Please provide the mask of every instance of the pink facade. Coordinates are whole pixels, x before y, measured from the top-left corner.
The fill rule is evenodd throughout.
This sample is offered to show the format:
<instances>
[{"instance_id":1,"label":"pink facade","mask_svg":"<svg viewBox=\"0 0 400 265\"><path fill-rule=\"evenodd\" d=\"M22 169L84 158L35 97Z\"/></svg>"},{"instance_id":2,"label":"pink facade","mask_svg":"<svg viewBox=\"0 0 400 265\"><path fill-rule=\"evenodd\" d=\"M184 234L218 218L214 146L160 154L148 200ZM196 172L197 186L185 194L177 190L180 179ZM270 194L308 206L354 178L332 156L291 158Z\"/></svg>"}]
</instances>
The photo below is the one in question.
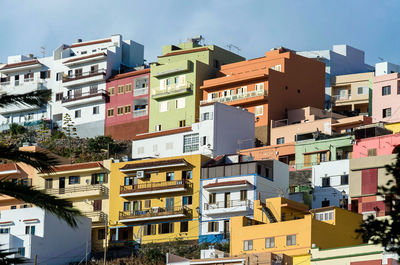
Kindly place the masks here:
<instances>
[{"instance_id":1,"label":"pink facade","mask_svg":"<svg viewBox=\"0 0 400 265\"><path fill-rule=\"evenodd\" d=\"M398 73L393 73L388 75L378 76L374 77L373 83L372 96L372 114L373 122L385 121L386 122L396 122L400 121L400 92L399 88L400 74Z\"/></svg>"},{"instance_id":2,"label":"pink facade","mask_svg":"<svg viewBox=\"0 0 400 265\"><path fill-rule=\"evenodd\" d=\"M395 147L400 144L400 133L392 134L374 137L357 140L353 146L353 158L358 158L370 156L376 156L387 155L392 154Z\"/></svg>"},{"instance_id":3,"label":"pink facade","mask_svg":"<svg viewBox=\"0 0 400 265\"><path fill-rule=\"evenodd\" d=\"M131 140L138 134L148 132L148 115L149 89L150 69L145 69L117 75L108 81L106 87L110 97L109 102L106 102L105 135L110 135L113 139L126 140Z\"/></svg>"}]
</instances>

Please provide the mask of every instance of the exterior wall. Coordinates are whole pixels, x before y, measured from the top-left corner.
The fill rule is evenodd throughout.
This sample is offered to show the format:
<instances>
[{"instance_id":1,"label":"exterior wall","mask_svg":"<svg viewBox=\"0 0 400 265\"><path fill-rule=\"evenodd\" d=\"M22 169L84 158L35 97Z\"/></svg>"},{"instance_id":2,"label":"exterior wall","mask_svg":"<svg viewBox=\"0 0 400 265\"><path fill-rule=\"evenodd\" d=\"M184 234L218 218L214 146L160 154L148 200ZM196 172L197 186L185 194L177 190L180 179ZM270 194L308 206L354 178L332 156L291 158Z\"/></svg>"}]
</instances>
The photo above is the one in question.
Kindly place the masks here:
<instances>
[{"instance_id":1,"label":"exterior wall","mask_svg":"<svg viewBox=\"0 0 400 265\"><path fill-rule=\"evenodd\" d=\"M396 146L400 144L400 134L396 133L397 134L386 135L368 138L357 140L353 146L353 158L359 158L368 156L368 150L376 149L376 156L387 155L392 154Z\"/></svg>"},{"instance_id":2,"label":"exterior wall","mask_svg":"<svg viewBox=\"0 0 400 265\"><path fill-rule=\"evenodd\" d=\"M398 123L391 123L385 124L385 128L389 130L393 131L394 135L395 134L400 132L400 122Z\"/></svg>"},{"instance_id":3,"label":"exterior wall","mask_svg":"<svg viewBox=\"0 0 400 265\"><path fill-rule=\"evenodd\" d=\"M398 82L400 79L400 74L396 73L380 76L376 76L373 81L372 98L372 114L373 122L383 121L392 123L400 121L400 114L398 111L399 101L398 86ZM389 86L391 87L391 93L388 95L382 95L382 87ZM388 109L386 108L391 108L391 116L383 118L383 109Z\"/></svg>"},{"instance_id":4,"label":"exterior wall","mask_svg":"<svg viewBox=\"0 0 400 265\"><path fill-rule=\"evenodd\" d=\"M78 225L75 229L71 227L57 217L38 208L23 209L3 211L1 216L2 228L9 228L9 233L0 235L1 249L9 249L16 251L24 248L25 253L24 257L30 260L27 264L34 264L34 259L37 254L37 264L67 264L73 262L78 262L85 258L85 254L90 255L91 241L90 219L83 217L79 217L77 221ZM26 226L35 226L34 234L26 234ZM62 248L54 242L62 242ZM3 224L3 222L11 222L7 224ZM62 255L68 252L68 255ZM16 253L16 256L22 256Z\"/></svg>"},{"instance_id":5,"label":"exterior wall","mask_svg":"<svg viewBox=\"0 0 400 265\"><path fill-rule=\"evenodd\" d=\"M389 74L396 72L396 73L400 72L400 66L389 62L381 62L375 64L375 76L381 76Z\"/></svg>"},{"instance_id":6,"label":"exterior wall","mask_svg":"<svg viewBox=\"0 0 400 265\"><path fill-rule=\"evenodd\" d=\"M345 175L349 176L349 159L334 161L324 162L319 165L312 166L312 179L313 193L312 208L318 208L322 207L322 201L329 200L329 206L343 207L340 202L343 198L342 192L345 191L345 199L349 198L348 197L349 191L349 187L348 183L341 183L341 176ZM329 187L322 187L322 179L327 177L331 178ZM347 207L347 203L345 206Z\"/></svg>"}]
</instances>

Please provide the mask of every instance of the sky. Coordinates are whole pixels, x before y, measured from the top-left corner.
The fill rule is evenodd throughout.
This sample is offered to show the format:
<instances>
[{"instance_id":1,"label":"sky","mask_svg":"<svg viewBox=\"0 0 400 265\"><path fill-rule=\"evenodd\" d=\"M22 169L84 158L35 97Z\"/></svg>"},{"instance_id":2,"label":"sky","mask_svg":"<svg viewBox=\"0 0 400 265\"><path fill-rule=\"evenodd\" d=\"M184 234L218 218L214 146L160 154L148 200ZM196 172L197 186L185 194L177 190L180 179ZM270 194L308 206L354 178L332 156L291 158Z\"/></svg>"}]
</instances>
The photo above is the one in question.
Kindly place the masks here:
<instances>
[{"instance_id":1,"label":"sky","mask_svg":"<svg viewBox=\"0 0 400 265\"><path fill-rule=\"evenodd\" d=\"M201 35L205 38L204 43L208 45L214 44L226 49L231 45L239 47L230 49L248 59L259 57L272 48L282 46L298 51L331 49L333 44L347 44L365 51L366 62L373 65L382 59L400 65L400 34L397 26L400 26L400 0L394 0L225 0L66 0L0 0L1 13L0 20L0 62L6 63L7 56L32 53L41 58L41 46L45 46L46 56L51 55L52 51L60 45L74 43L79 38L85 41L109 37L113 34L121 34L124 39L130 39L145 45L145 59L152 63L161 53L163 45L180 43L188 38Z\"/></svg>"}]
</instances>

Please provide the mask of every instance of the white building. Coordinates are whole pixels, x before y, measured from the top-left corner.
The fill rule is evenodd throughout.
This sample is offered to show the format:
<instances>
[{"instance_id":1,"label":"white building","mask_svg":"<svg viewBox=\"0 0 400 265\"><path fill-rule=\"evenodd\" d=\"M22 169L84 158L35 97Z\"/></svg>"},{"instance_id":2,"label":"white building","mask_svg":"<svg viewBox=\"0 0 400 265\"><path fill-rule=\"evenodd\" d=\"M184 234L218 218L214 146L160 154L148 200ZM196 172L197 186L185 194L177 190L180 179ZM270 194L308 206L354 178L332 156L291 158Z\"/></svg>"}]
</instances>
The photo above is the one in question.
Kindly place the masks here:
<instances>
[{"instance_id":1,"label":"white building","mask_svg":"<svg viewBox=\"0 0 400 265\"><path fill-rule=\"evenodd\" d=\"M28 57L24 56L9 56L7 64L0 69L1 78L0 85L1 90L8 93L23 93L39 89L52 89L52 99L46 108L38 110L28 105L26 109L18 107L4 110L0 109L0 124L3 124L3 131L10 123L17 122L26 125L26 122L37 123L43 118L51 120L61 128L64 115L69 114L74 122L79 137L93 137L99 135L104 135L105 103L108 99L108 94L106 90L106 80L113 75L122 71L143 65L144 46L130 40L123 40L121 35L112 35L111 37L87 42L78 41L71 45L62 45L53 51L52 56L41 58L34 58L32 54Z\"/></svg>"},{"instance_id":2,"label":"white building","mask_svg":"<svg viewBox=\"0 0 400 265\"><path fill-rule=\"evenodd\" d=\"M323 162L318 165L312 166L312 185L313 189L312 208L319 208L328 206L332 206L343 207L343 196L345 197L344 203L346 210L348 205L349 183L349 159L339 160L335 161Z\"/></svg>"},{"instance_id":3,"label":"white building","mask_svg":"<svg viewBox=\"0 0 400 265\"><path fill-rule=\"evenodd\" d=\"M254 199L263 201L267 198L282 196L287 196L289 187L289 170L288 165L276 160L271 160L253 161L249 157L245 157L237 155L230 155L216 160L212 160L202 167L200 197L200 211L201 217L200 221L199 242L208 242L213 243L229 239L229 230L230 218L233 216L253 216Z\"/></svg>"},{"instance_id":4,"label":"white building","mask_svg":"<svg viewBox=\"0 0 400 265\"><path fill-rule=\"evenodd\" d=\"M85 260L85 256L90 253L91 245L91 220L86 217L78 217L78 225L75 229L71 227L54 215L50 214L39 208L22 208L24 209L6 210L1 211L0 226L0 247L3 249L10 249L10 251L17 251L16 256L29 259L28 264L33 264L36 255L37 260L37 264L58 265Z\"/></svg>"},{"instance_id":5,"label":"white building","mask_svg":"<svg viewBox=\"0 0 400 265\"><path fill-rule=\"evenodd\" d=\"M375 64L375 76L380 76L393 73L400 73L400 65L389 63L391 62L381 62Z\"/></svg>"},{"instance_id":6,"label":"white building","mask_svg":"<svg viewBox=\"0 0 400 265\"><path fill-rule=\"evenodd\" d=\"M254 121L254 114L243 109L234 107L219 103L212 104L200 107L200 121L188 127L150 133L138 134L132 144L132 158L157 157L170 157L184 155L202 154L213 157L225 154L232 154L241 149L252 148L254 144L254 136L255 132Z\"/></svg>"}]
</instances>

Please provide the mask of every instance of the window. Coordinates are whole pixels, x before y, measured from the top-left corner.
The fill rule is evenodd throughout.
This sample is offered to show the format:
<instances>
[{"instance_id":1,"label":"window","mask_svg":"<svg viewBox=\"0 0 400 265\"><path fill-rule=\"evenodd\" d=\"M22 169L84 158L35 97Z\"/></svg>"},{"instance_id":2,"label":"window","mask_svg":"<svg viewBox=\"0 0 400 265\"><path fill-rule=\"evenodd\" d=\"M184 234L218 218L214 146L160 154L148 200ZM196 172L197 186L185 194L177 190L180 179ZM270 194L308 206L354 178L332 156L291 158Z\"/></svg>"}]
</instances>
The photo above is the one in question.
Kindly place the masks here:
<instances>
[{"instance_id":1,"label":"window","mask_svg":"<svg viewBox=\"0 0 400 265\"><path fill-rule=\"evenodd\" d=\"M120 94L124 93L124 85L120 85L119 87L118 85L118 94Z\"/></svg>"},{"instance_id":2,"label":"window","mask_svg":"<svg viewBox=\"0 0 400 265\"><path fill-rule=\"evenodd\" d=\"M376 156L377 154L377 149L375 148L371 148L373 149L368 149L368 157L371 156Z\"/></svg>"},{"instance_id":3,"label":"window","mask_svg":"<svg viewBox=\"0 0 400 265\"><path fill-rule=\"evenodd\" d=\"M219 230L219 222L208 222L208 232L218 232Z\"/></svg>"},{"instance_id":4,"label":"window","mask_svg":"<svg viewBox=\"0 0 400 265\"><path fill-rule=\"evenodd\" d=\"M262 105L260 106L256 106L255 109L255 116L259 116L263 115L263 106Z\"/></svg>"},{"instance_id":5,"label":"window","mask_svg":"<svg viewBox=\"0 0 400 265\"><path fill-rule=\"evenodd\" d=\"M180 223L180 232L188 232L189 229L187 228L189 228L188 221L184 221Z\"/></svg>"},{"instance_id":6,"label":"window","mask_svg":"<svg viewBox=\"0 0 400 265\"><path fill-rule=\"evenodd\" d=\"M166 79L165 82L167 86L170 86L171 84L171 80L170 79Z\"/></svg>"},{"instance_id":7,"label":"window","mask_svg":"<svg viewBox=\"0 0 400 265\"><path fill-rule=\"evenodd\" d=\"M107 174L103 173L94 173L96 174L92 174L91 179L91 183L92 185L106 183L108 182Z\"/></svg>"},{"instance_id":8,"label":"window","mask_svg":"<svg viewBox=\"0 0 400 265\"><path fill-rule=\"evenodd\" d=\"M363 88L365 87L358 87L357 90L357 94L360 94L358 95L364 94L364 91L369 91L367 90L368 88L369 87Z\"/></svg>"},{"instance_id":9,"label":"window","mask_svg":"<svg viewBox=\"0 0 400 265\"><path fill-rule=\"evenodd\" d=\"M87 54L87 51L81 51L81 55Z\"/></svg>"},{"instance_id":10,"label":"window","mask_svg":"<svg viewBox=\"0 0 400 265\"><path fill-rule=\"evenodd\" d=\"M323 177L322 180L322 187L330 187L330 177Z\"/></svg>"},{"instance_id":11,"label":"window","mask_svg":"<svg viewBox=\"0 0 400 265\"><path fill-rule=\"evenodd\" d=\"M174 231L174 223L161 223L163 224L159 224L159 229L158 233L160 234L173 233Z\"/></svg>"},{"instance_id":12,"label":"window","mask_svg":"<svg viewBox=\"0 0 400 265\"><path fill-rule=\"evenodd\" d=\"M334 218L334 212L332 211L329 212L315 213L315 219L322 221L331 220L335 219Z\"/></svg>"},{"instance_id":13,"label":"window","mask_svg":"<svg viewBox=\"0 0 400 265\"><path fill-rule=\"evenodd\" d=\"M155 125L155 131L161 131L161 124L157 125Z\"/></svg>"},{"instance_id":14,"label":"window","mask_svg":"<svg viewBox=\"0 0 400 265\"><path fill-rule=\"evenodd\" d=\"M81 110L75 110L75 118L80 118L81 116Z\"/></svg>"},{"instance_id":15,"label":"window","mask_svg":"<svg viewBox=\"0 0 400 265\"><path fill-rule=\"evenodd\" d=\"M190 152L199 150L199 134L197 133L198 134L193 134L185 135L184 138L183 152L186 153L186 152Z\"/></svg>"},{"instance_id":16,"label":"window","mask_svg":"<svg viewBox=\"0 0 400 265\"><path fill-rule=\"evenodd\" d=\"M62 72L60 72L56 74L56 81L61 81L63 78L64 73Z\"/></svg>"},{"instance_id":17,"label":"window","mask_svg":"<svg viewBox=\"0 0 400 265\"><path fill-rule=\"evenodd\" d=\"M212 113L213 114L212 112L205 112L207 113L203 113L201 116L201 119L202 121L207 120L211 120L213 119L212 115L213 117Z\"/></svg>"},{"instance_id":18,"label":"window","mask_svg":"<svg viewBox=\"0 0 400 265\"><path fill-rule=\"evenodd\" d=\"M177 84L179 83L179 77L174 77L174 83Z\"/></svg>"},{"instance_id":19,"label":"window","mask_svg":"<svg viewBox=\"0 0 400 265\"><path fill-rule=\"evenodd\" d=\"M130 211L130 202L124 202L123 205L123 211Z\"/></svg>"},{"instance_id":20,"label":"window","mask_svg":"<svg viewBox=\"0 0 400 265\"><path fill-rule=\"evenodd\" d=\"M383 118L390 117L391 117L391 108L387 108L382 110L383 111L382 116Z\"/></svg>"},{"instance_id":21,"label":"window","mask_svg":"<svg viewBox=\"0 0 400 265\"><path fill-rule=\"evenodd\" d=\"M95 199L97 200L93 200L93 211L101 211L102 209L102 200L100 199Z\"/></svg>"},{"instance_id":22,"label":"window","mask_svg":"<svg viewBox=\"0 0 400 265\"><path fill-rule=\"evenodd\" d=\"M173 181L174 179L174 172L167 172L166 175L166 181Z\"/></svg>"},{"instance_id":23,"label":"window","mask_svg":"<svg viewBox=\"0 0 400 265\"><path fill-rule=\"evenodd\" d=\"M265 248L274 248L275 246L275 241L274 237L269 237L271 238L266 238L265 241Z\"/></svg>"},{"instance_id":24,"label":"window","mask_svg":"<svg viewBox=\"0 0 400 265\"><path fill-rule=\"evenodd\" d=\"M147 224L149 225L145 225L143 231L143 235L145 236L152 235L156 235L156 224Z\"/></svg>"},{"instance_id":25,"label":"window","mask_svg":"<svg viewBox=\"0 0 400 265\"><path fill-rule=\"evenodd\" d=\"M11 206L10 209L17 209L17 206Z\"/></svg>"},{"instance_id":26,"label":"window","mask_svg":"<svg viewBox=\"0 0 400 265\"><path fill-rule=\"evenodd\" d=\"M278 71L281 71L281 65L274 65L276 66L272 66L271 69Z\"/></svg>"},{"instance_id":27,"label":"window","mask_svg":"<svg viewBox=\"0 0 400 265\"><path fill-rule=\"evenodd\" d=\"M131 176L127 177L125 177L124 180L124 184L125 186L129 186L133 184L133 177Z\"/></svg>"},{"instance_id":28,"label":"window","mask_svg":"<svg viewBox=\"0 0 400 265\"><path fill-rule=\"evenodd\" d=\"M114 109L108 109L107 112L107 116L110 117L114 116Z\"/></svg>"},{"instance_id":29,"label":"window","mask_svg":"<svg viewBox=\"0 0 400 265\"><path fill-rule=\"evenodd\" d=\"M131 105L127 105L126 107L125 105L125 113L130 113L131 111Z\"/></svg>"},{"instance_id":30,"label":"window","mask_svg":"<svg viewBox=\"0 0 400 265\"><path fill-rule=\"evenodd\" d=\"M361 179L362 177L361 184L361 194L363 195L367 195L376 194L377 190L378 182L378 170L377 168L373 168L371 169L367 169L361 170Z\"/></svg>"},{"instance_id":31,"label":"window","mask_svg":"<svg viewBox=\"0 0 400 265\"><path fill-rule=\"evenodd\" d=\"M63 98L63 93L62 92L60 93L56 93L56 101L61 101Z\"/></svg>"},{"instance_id":32,"label":"window","mask_svg":"<svg viewBox=\"0 0 400 265\"><path fill-rule=\"evenodd\" d=\"M17 251L18 254L22 256L25 256L25 247L19 247Z\"/></svg>"},{"instance_id":33,"label":"window","mask_svg":"<svg viewBox=\"0 0 400 265\"><path fill-rule=\"evenodd\" d=\"M263 91L264 89L264 83L260 83L255 85L255 90L258 91Z\"/></svg>"},{"instance_id":34,"label":"window","mask_svg":"<svg viewBox=\"0 0 400 265\"><path fill-rule=\"evenodd\" d=\"M0 228L0 234L9 234L10 230L9 228Z\"/></svg>"},{"instance_id":35,"label":"window","mask_svg":"<svg viewBox=\"0 0 400 265\"><path fill-rule=\"evenodd\" d=\"M79 77L82 76L83 70L82 72L82 68L78 68L80 69L75 69L75 77Z\"/></svg>"},{"instance_id":36,"label":"window","mask_svg":"<svg viewBox=\"0 0 400 265\"><path fill-rule=\"evenodd\" d=\"M127 92L131 92L132 90L132 84L126 84L125 86L125 90L126 94Z\"/></svg>"},{"instance_id":37,"label":"window","mask_svg":"<svg viewBox=\"0 0 400 265\"><path fill-rule=\"evenodd\" d=\"M324 162L328 161L328 157L326 152L321 153L317 154L318 157L320 162Z\"/></svg>"},{"instance_id":38,"label":"window","mask_svg":"<svg viewBox=\"0 0 400 265\"><path fill-rule=\"evenodd\" d=\"M192 179L192 172L191 170L189 171L182 171L182 179L186 180L188 179Z\"/></svg>"},{"instance_id":39,"label":"window","mask_svg":"<svg viewBox=\"0 0 400 265\"><path fill-rule=\"evenodd\" d=\"M201 141L201 145L203 146L207 144L207 136L203 136Z\"/></svg>"},{"instance_id":40,"label":"window","mask_svg":"<svg viewBox=\"0 0 400 265\"><path fill-rule=\"evenodd\" d=\"M94 114L99 114L99 106L95 106L94 108L93 106L93 114L96 115Z\"/></svg>"},{"instance_id":41,"label":"window","mask_svg":"<svg viewBox=\"0 0 400 265\"><path fill-rule=\"evenodd\" d=\"M209 196L209 204L215 204L216 202L216 193L210 193Z\"/></svg>"},{"instance_id":42,"label":"window","mask_svg":"<svg viewBox=\"0 0 400 265\"><path fill-rule=\"evenodd\" d=\"M245 86L241 87L236 89L236 94L246 94L247 90L247 87Z\"/></svg>"},{"instance_id":43,"label":"window","mask_svg":"<svg viewBox=\"0 0 400 265\"><path fill-rule=\"evenodd\" d=\"M110 87L109 89L108 87L108 92L110 96L116 95L115 94L115 88L114 87Z\"/></svg>"},{"instance_id":44,"label":"window","mask_svg":"<svg viewBox=\"0 0 400 265\"><path fill-rule=\"evenodd\" d=\"M172 150L173 148L173 142L168 142L170 143L166 143L166 150Z\"/></svg>"},{"instance_id":45,"label":"window","mask_svg":"<svg viewBox=\"0 0 400 265\"><path fill-rule=\"evenodd\" d=\"M246 251L253 250L253 240L245 240L243 246L243 250Z\"/></svg>"},{"instance_id":46,"label":"window","mask_svg":"<svg viewBox=\"0 0 400 265\"><path fill-rule=\"evenodd\" d=\"M240 193L240 200L243 201L247 200L247 190L241 190Z\"/></svg>"},{"instance_id":47,"label":"window","mask_svg":"<svg viewBox=\"0 0 400 265\"><path fill-rule=\"evenodd\" d=\"M322 202L321 200L321 207L329 207L330 205L330 201L325 198Z\"/></svg>"},{"instance_id":48,"label":"window","mask_svg":"<svg viewBox=\"0 0 400 265\"><path fill-rule=\"evenodd\" d=\"M35 235L35 226L29 226L29 225L25 227L25 234L28 234Z\"/></svg>"},{"instance_id":49,"label":"window","mask_svg":"<svg viewBox=\"0 0 400 265\"><path fill-rule=\"evenodd\" d=\"M185 127L185 123L186 125L185 120L180 120L179 123L179 127Z\"/></svg>"},{"instance_id":50,"label":"window","mask_svg":"<svg viewBox=\"0 0 400 265\"><path fill-rule=\"evenodd\" d=\"M284 144L285 142L285 138L283 137L279 137L281 138L277 138L276 143L279 144Z\"/></svg>"},{"instance_id":51,"label":"window","mask_svg":"<svg viewBox=\"0 0 400 265\"><path fill-rule=\"evenodd\" d=\"M144 207L147 208L151 208L151 200L145 200Z\"/></svg>"},{"instance_id":52,"label":"window","mask_svg":"<svg viewBox=\"0 0 400 265\"><path fill-rule=\"evenodd\" d=\"M124 114L124 107L117 107L117 115L121 115Z\"/></svg>"},{"instance_id":53,"label":"window","mask_svg":"<svg viewBox=\"0 0 400 265\"><path fill-rule=\"evenodd\" d=\"M138 147L137 150L138 155L139 154L143 154L144 152L144 147Z\"/></svg>"},{"instance_id":54,"label":"window","mask_svg":"<svg viewBox=\"0 0 400 265\"><path fill-rule=\"evenodd\" d=\"M89 92L91 95L99 93L98 92L98 85L91 85L89 91Z\"/></svg>"},{"instance_id":55,"label":"window","mask_svg":"<svg viewBox=\"0 0 400 265\"><path fill-rule=\"evenodd\" d=\"M80 176L69 176L68 181L69 181L69 185L78 184L80 183Z\"/></svg>"},{"instance_id":56,"label":"window","mask_svg":"<svg viewBox=\"0 0 400 265\"><path fill-rule=\"evenodd\" d=\"M164 112L168 111L168 101L163 101L165 102L160 102L159 106L159 110L160 112Z\"/></svg>"},{"instance_id":57,"label":"window","mask_svg":"<svg viewBox=\"0 0 400 265\"><path fill-rule=\"evenodd\" d=\"M286 245L289 246L296 245L296 235L290 235L286 236Z\"/></svg>"},{"instance_id":58,"label":"window","mask_svg":"<svg viewBox=\"0 0 400 265\"><path fill-rule=\"evenodd\" d=\"M183 206L188 205L192 205L192 196L183 196L182 198L182 202Z\"/></svg>"},{"instance_id":59,"label":"window","mask_svg":"<svg viewBox=\"0 0 400 265\"><path fill-rule=\"evenodd\" d=\"M98 233L97 239L100 240L104 240L105 238L105 229L100 229L99 228Z\"/></svg>"},{"instance_id":60,"label":"window","mask_svg":"<svg viewBox=\"0 0 400 265\"><path fill-rule=\"evenodd\" d=\"M180 109L185 108L185 98L180 98L175 100L175 105L177 109Z\"/></svg>"},{"instance_id":61,"label":"window","mask_svg":"<svg viewBox=\"0 0 400 265\"><path fill-rule=\"evenodd\" d=\"M390 86L386 86L382 87L382 96L389 95L391 94L391 86L389 85Z\"/></svg>"},{"instance_id":62,"label":"window","mask_svg":"<svg viewBox=\"0 0 400 265\"><path fill-rule=\"evenodd\" d=\"M341 185L348 185L349 184L348 179L349 175L341 175Z\"/></svg>"}]
</instances>

